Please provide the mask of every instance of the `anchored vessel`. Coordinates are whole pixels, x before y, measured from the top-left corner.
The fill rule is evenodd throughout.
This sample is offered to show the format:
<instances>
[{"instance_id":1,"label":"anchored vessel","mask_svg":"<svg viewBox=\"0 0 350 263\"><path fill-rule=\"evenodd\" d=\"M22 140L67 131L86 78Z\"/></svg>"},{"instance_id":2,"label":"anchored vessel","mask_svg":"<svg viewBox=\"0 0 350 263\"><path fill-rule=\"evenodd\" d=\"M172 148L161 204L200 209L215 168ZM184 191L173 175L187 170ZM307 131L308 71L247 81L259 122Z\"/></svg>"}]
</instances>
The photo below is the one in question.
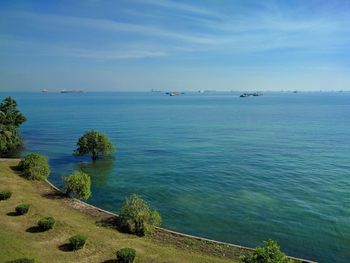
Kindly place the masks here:
<instances>
[{"instance_id":1,"label":"anchored vessel","mask_svg":"<svg viewBox=\"0 0 350 263\"><path fill-rule=\"evenodd\" d=\"M66 90L64 89L59 92L61 93L82 93L85 91L81 90Z\"/></svg>"},{"instance_id":2,"label":"anchored vessel","mask_svg":"<svg viewBox=\"0 0 350 263\"><path fill-rule=\"evenodd\" d=\"M261 96L264 94L261 92L256 92L252 93L244 93L239 96L242 98L252 96Z\"/></svg>"}]
</instances>

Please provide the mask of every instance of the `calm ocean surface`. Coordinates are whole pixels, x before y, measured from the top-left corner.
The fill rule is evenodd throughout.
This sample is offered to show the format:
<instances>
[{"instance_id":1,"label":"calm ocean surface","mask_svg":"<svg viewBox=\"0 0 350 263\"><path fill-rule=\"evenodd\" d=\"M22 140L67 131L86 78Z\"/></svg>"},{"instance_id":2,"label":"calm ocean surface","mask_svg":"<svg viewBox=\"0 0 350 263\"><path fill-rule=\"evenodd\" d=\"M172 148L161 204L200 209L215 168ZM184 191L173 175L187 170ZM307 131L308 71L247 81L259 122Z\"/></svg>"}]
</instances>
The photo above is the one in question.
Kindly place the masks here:
<instances>
[{"instance_id":1,"label":"calm ocean surface","mask_svg":"<svg viewBox=\"0 0 350 263\"><path fill-rule=\"evenodd\" d=\"M76 169L82 169L92 176L93 197L87 202L114 212L119 210L125 197L133 193L139 193L160 212L163 218L163 227L182 232L253 247L270 238L277 240L287 254L325 262L350 262L350 93L268 93L261 97L241 98L232 93L187 94L175 97L157 93L94 93L76 94L0 93L0 99L7 95L13 96L28 119L21 130L26 143L26 151L36 151L49 156L52 169L50 180L59 187L62 183L62 176ZM92 163L88 158L78 158L71 156L77 140L89 128L105 132L117 147L116 157Z\"/></svg>"}]
</instances>

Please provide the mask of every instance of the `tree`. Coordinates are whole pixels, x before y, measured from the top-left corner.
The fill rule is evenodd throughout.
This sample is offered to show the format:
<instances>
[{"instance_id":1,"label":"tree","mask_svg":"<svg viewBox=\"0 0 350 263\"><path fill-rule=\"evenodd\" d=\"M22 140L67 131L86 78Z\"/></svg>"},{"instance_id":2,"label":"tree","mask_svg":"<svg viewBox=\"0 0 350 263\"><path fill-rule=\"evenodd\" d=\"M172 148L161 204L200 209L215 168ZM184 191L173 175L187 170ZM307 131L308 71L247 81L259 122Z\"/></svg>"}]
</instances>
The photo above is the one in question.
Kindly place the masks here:
<instances>
[{"instance_id":1,"label":"tree","mask_svg":"<svg viewBox=\"0 0 350 263\"><path fill-rule=\"evenodd\" d=\"M129 232L132 233L143 236L144 235L150 233L154 230L155 226L159 226L161 222L161 218L160 214L156 211L151 209L147 203L139 195L134 194L126 199L120 213L120 220L121 226Z\"/></svg>"},{"instance_id":2,"label":"tree","mask_svg":"<svg viewBox=\"0 0 350 263\"><path fill-rule=\"evenodd\" d=\"M17 108L17 104L15 100L10 97L6 97L0 105L0 156L6 156L20 147L23 143L19 133L18 129L22 123L26 121L25 117Z\"/></svg>"},{"instance_id":3,"label":"tree","mask_svg":"<svg viewBox=\"0 0 350 263\"><path fill-rule=\"evenodd\" d=\"M265 246L261 247L257 247L255 251L246 256L241 257L241 262L244 263L293 263L292 259L287 258L285 254L281 252L280 247L277 242L270 239L271 240L265 241L264 242Z\"/></svg>"},{"instance_id":4,"label":"tree","mask_svg":"<svg viewBox=\"0 0 350 263\"><path fill-rule=\"evenodd\" d=\"M19 164L18 165L18 169L22 171L25 178L32 180L43 180L47 179L50 173L50 168L49 166L47 157L44 156L37 153L30 153L23 158L22 158Z\"/></svg>"},{"instance_id":5,"label":"tree","mask_svg":"<svg viewBox=\"0 0 350 263\"><path fill-rule=\"evenodd\" d=\"M100 132L93 130L87 132L80 138L79 139L77 143L77 148L74 153L78 156L91 155L92 159L93 160L97 160L101 154L102 155L109 154L115 151L115 149L113 145L109 139L106 135Z\"/></svg>"},{"instance_id":6,"label":"tree","mask_svg":"<svg viewBox=\"0 0 350 263\"><path fill-rule=\"evenodd\" d=\"M67 194L76 198L83 200L87 200L91 195L91 179L89 175L85 173L78 171L77 171L64 178L64 187L66 191Z\"/></svg>"}]
</instances>

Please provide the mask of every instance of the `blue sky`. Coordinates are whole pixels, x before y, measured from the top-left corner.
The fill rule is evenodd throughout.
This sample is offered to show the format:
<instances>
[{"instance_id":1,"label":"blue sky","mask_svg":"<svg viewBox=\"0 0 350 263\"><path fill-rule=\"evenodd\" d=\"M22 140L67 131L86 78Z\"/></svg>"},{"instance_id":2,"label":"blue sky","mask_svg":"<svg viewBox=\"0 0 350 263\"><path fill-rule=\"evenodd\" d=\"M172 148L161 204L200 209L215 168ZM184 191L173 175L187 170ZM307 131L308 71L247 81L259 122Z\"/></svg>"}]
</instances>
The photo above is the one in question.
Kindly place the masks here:
<instances>
[{"instance_id":1,"label":"blue sky","mask_svg":"<svg viewBox=\"0 0 350 263\"><path fill-rule=\"evenodd\" d=\"M263 1L207 0L195 1L147 0L106 1L102 0L66 1L10 1L0 0L0 91L25 90L38 90L83 89L87 91L138 91L154 89L169 90L198 90L205 89L246 91L251 90L350 90L350 1L323 0Z\"/></svg>"}]
</instances>

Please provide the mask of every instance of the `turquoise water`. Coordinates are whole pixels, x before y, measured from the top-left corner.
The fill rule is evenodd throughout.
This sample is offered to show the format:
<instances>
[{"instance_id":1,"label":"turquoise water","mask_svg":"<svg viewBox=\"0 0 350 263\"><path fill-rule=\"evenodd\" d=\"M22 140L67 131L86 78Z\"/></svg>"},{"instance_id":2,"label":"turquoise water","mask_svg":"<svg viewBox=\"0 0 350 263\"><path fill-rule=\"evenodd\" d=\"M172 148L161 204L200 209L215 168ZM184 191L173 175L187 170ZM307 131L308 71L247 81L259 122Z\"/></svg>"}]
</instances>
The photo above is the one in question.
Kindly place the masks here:
<instances>
[{"instance_id":1,"label":"turquoise water","mask_svg":"<svg viewBox=\"0 0 350 263\"><path fill-rule=\"evenodd\" d=\"M63 175L75 169L83 169L91 174L93 183L93 196L88 202L111 211L118 211L125 197L134 192L141 195L162 213L163 226L174 230L247 246L259 246L262 240L270 238L277 240L289 255L327 262L349 262L350 253L350 93L268 93L263 96L241 99L234 93L186 94L175 98L156 93L94 93L78 94L2 93L0 97L11 95L18 101L20 108L28 118L21 130L26 143L26 151L37 151L49 156L52 169L50 180L57 185L61 185ZM72 154L76 142L83 132L92 128L106 132L118 149L114 157L94 163L86 158L74 158Z\"/></svg>"}]
</instances>

